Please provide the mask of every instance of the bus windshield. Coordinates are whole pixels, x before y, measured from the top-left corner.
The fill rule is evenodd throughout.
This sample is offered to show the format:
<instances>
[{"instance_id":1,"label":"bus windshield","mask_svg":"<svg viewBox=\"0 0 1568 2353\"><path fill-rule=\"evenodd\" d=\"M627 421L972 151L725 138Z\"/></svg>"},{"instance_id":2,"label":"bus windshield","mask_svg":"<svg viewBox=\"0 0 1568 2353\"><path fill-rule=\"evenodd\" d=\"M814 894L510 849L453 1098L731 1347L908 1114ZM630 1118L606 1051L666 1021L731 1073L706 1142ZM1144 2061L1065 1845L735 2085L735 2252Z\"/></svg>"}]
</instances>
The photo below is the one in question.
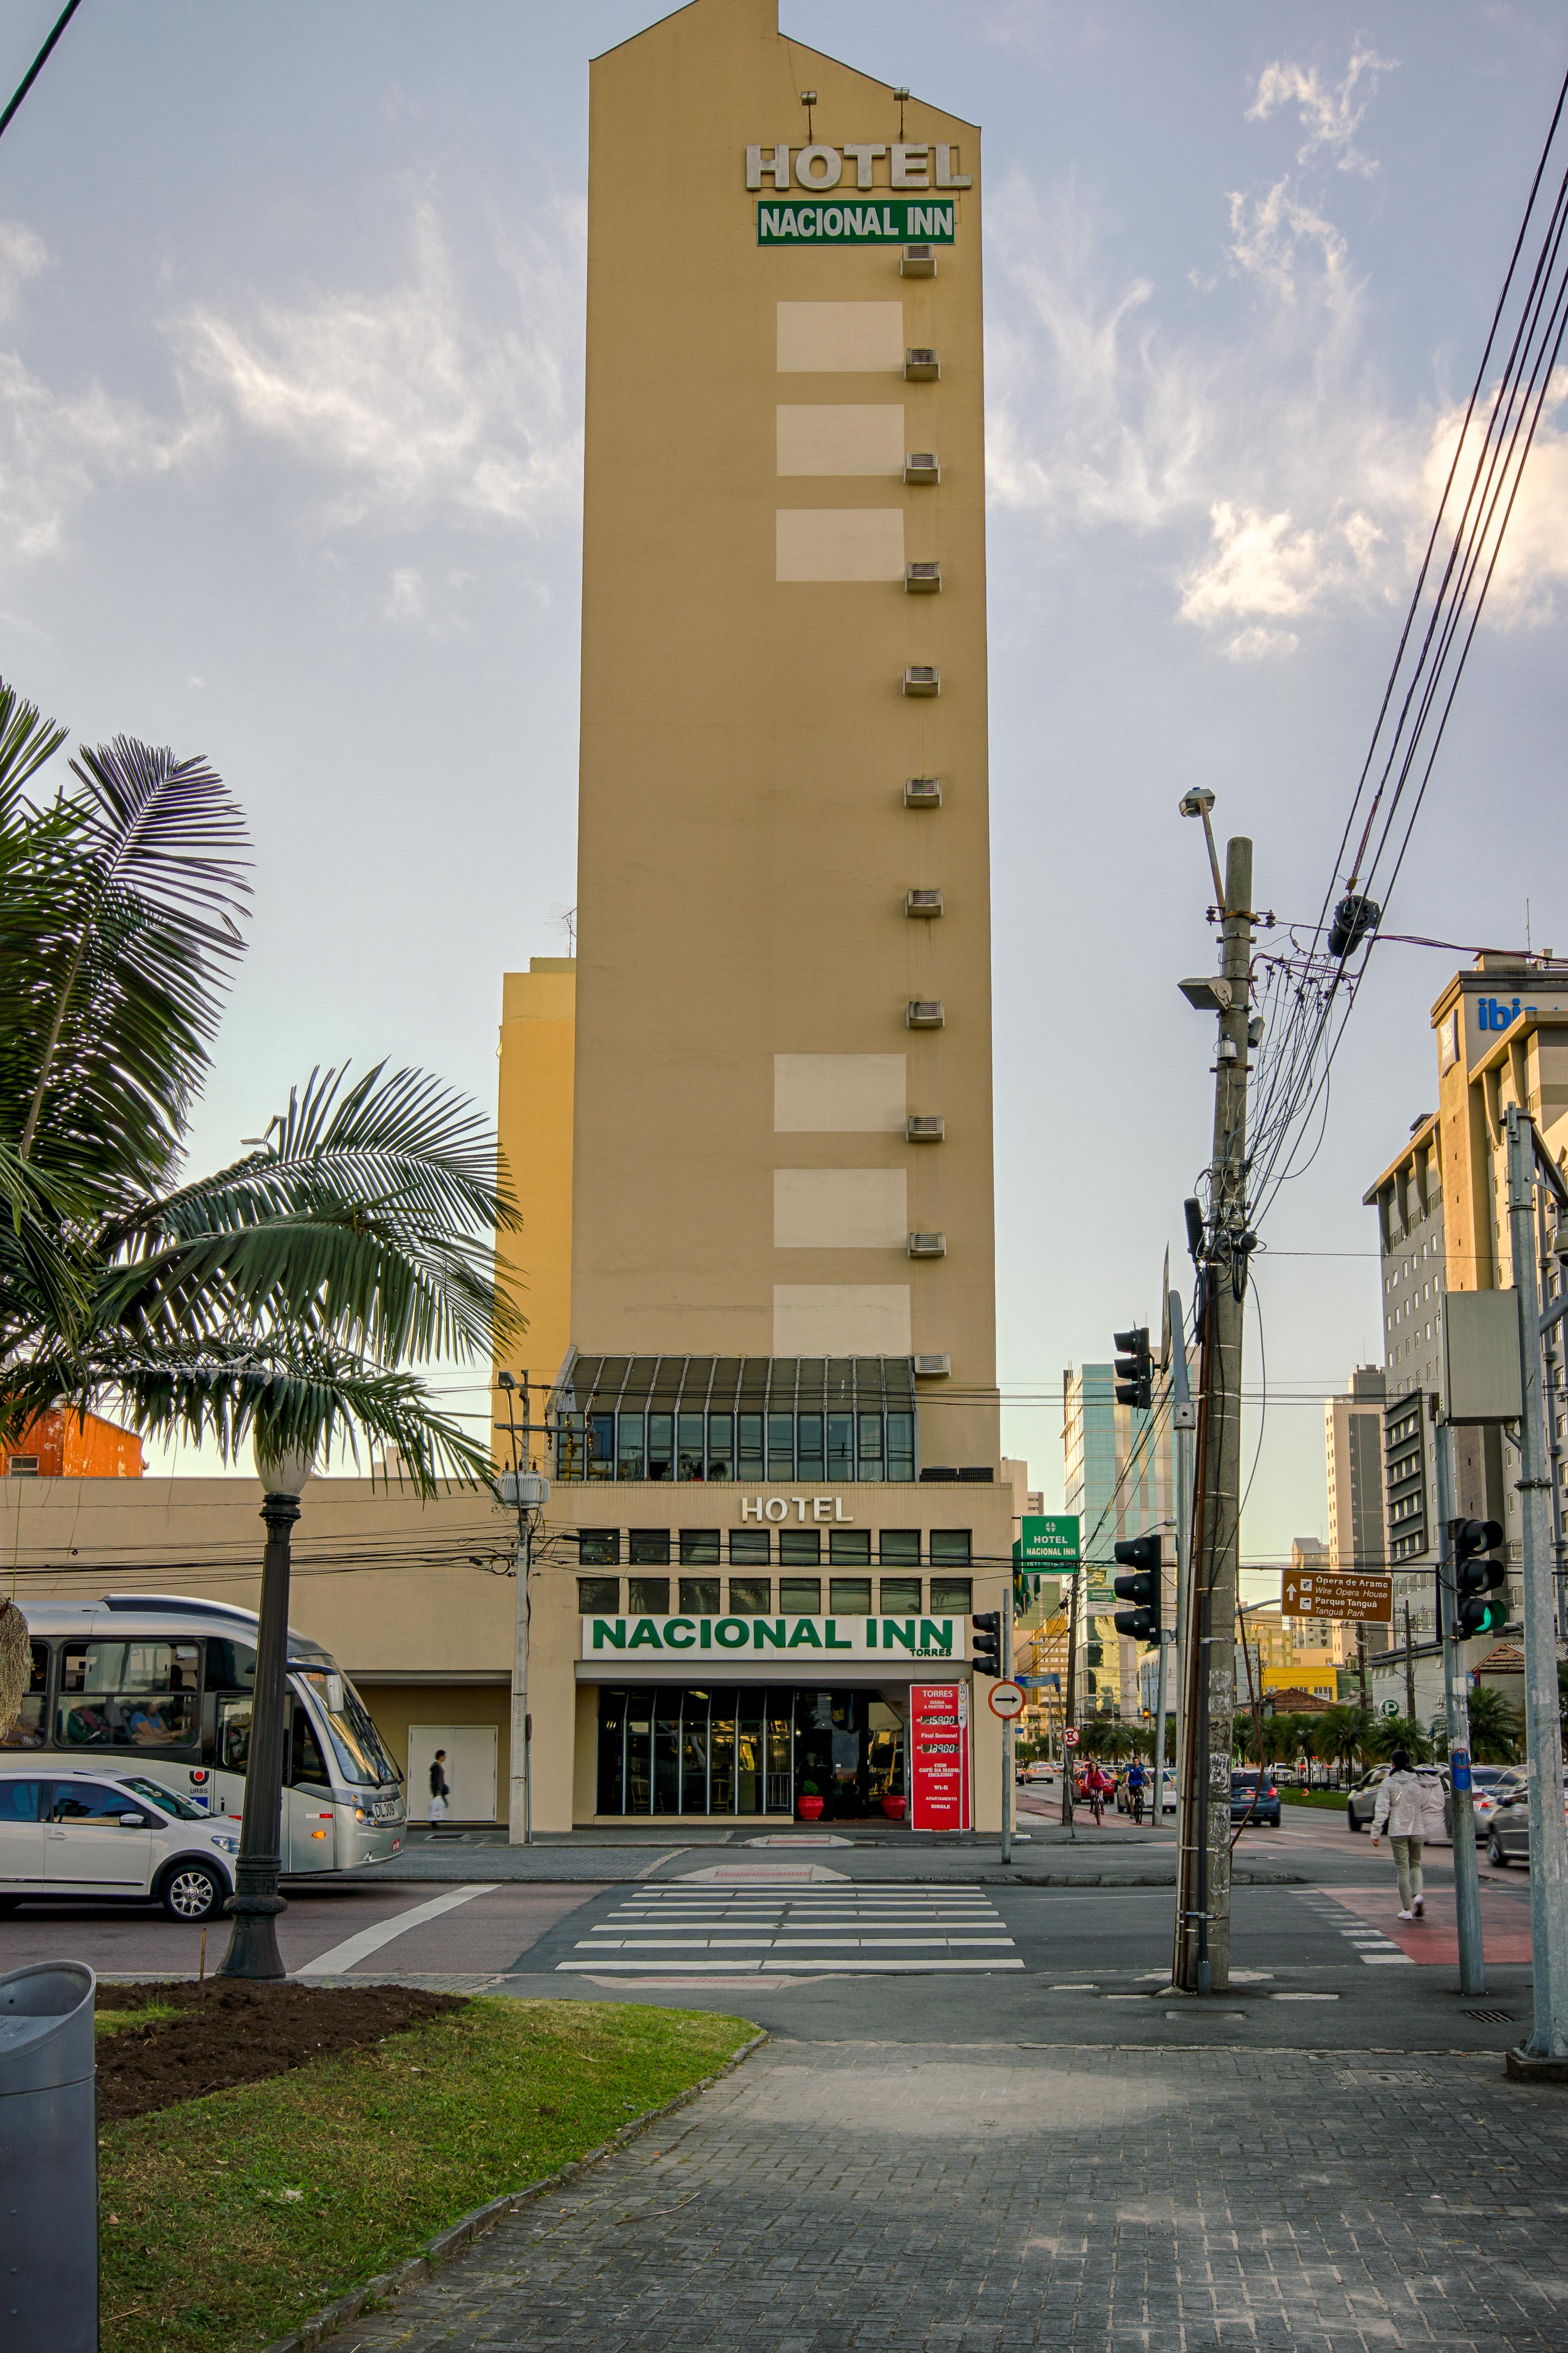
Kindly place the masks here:
<instances>
[{"instance_id":1,"label":"bus windshield","mask_svg":"<svg viewBox=\"0 0 1568 2353\"><path fill-rule=\"evenodd\" d=\"M401 1777L384 1748L370 1715L347 1679L336 1672L296 1669L292 1671L299 1683L309 1688L327 1729L338 1767L347 1783L363 1788L396 1783Z\"/></svg>"}]
</instances>

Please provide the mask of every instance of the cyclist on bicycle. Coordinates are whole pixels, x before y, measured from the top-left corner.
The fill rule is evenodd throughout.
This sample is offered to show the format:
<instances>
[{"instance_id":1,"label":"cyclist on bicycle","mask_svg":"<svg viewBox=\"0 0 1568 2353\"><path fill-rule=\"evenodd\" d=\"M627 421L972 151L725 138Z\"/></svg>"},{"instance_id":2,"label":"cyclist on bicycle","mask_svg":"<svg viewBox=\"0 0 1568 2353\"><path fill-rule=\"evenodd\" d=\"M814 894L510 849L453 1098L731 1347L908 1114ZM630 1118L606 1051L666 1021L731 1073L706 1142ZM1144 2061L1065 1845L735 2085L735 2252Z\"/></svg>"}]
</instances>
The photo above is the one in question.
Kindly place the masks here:
<instances>
[{"instance_id":1,"label":"cyclist on bicycle","mask_svg":"<svg viewBox=\"0 0 1568 2353\"><path fill-rule=\"evenodd\" d=\"M1142 1761L1135 1757L1128 1767L1127 1785L1131 1815L1134 1825L1141 1825L1143 1818L1146 1777Z\"/></svg>"}]
</instances>

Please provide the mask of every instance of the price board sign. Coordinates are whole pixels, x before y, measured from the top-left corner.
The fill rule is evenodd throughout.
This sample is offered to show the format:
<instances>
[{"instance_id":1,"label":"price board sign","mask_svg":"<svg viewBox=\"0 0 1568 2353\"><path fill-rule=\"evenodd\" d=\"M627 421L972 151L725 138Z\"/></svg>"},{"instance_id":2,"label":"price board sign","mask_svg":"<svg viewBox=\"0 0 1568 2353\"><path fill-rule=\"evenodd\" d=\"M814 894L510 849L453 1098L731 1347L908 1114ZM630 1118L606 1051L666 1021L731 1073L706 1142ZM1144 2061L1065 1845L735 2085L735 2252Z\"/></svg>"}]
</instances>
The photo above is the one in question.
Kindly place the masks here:
<instances>
[{"instance_id":1,"label":"price board sign","mask_svg":"<svg viewBox=\"0 0 1568 2353\"><path fill-rule=\"evenodd\" d=\"M912 1685L910 1693L910 1828L951 1831L966 1831L970 1828L969 1684Z\"/></svg>"}]
</instances>

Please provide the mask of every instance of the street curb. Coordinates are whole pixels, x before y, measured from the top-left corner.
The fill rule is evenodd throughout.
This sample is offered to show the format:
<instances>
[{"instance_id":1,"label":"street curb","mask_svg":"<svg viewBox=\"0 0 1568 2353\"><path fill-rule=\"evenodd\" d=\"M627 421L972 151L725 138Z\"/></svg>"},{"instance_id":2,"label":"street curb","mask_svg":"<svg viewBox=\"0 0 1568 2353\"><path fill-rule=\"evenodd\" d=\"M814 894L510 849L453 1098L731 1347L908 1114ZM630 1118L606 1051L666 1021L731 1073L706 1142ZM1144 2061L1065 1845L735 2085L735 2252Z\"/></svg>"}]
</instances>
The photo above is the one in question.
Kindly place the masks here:
<instances>
[{"instance_id":1,"label":"street curb","mask_svg":"<svg viewBox=\"0 0 1568 2353\"><path fill-rule=\"evenodd\" d=\"M580 2159L570 2161L552 2173L477 2208L427 2242L423 2250L390 2272L373 2276L306 2319L296 2330L263 2348L263 2353L311 2353L331 2336L376 2305L395 2297L409 2286L434 2276L439 2267L512 2212L577 2177L715 2084L772 2038L762 2029L721 2066L662 2105L640 2115Z\"/></svg>"}]
</instances>

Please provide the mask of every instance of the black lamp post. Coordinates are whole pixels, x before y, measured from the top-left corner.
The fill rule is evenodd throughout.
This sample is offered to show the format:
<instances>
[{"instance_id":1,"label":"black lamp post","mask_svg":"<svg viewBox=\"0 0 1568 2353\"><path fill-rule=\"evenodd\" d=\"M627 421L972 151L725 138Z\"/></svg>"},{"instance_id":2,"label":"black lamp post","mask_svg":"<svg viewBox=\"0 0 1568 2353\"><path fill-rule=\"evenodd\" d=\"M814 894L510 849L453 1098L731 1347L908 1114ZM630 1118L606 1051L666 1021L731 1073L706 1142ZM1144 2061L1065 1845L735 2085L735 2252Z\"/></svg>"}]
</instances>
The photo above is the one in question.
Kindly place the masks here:
<instances>
[{"instance_id":1,"label":"black lamp post","mask_svg":"<svg viewBox=\"0 0 1568 2353\"><path fill-rule=\"evenodd\" d=\"M300 1516L300 1497L312 1472L310 1458L300 1451L269 1454L258 1448L257 1466L265 1489L261 1514L267 1528L258 1630L256 1678L235 1894L226 1906L233 1918L230 1941L216 1974L233 1978L281 1979L286 1974L276 1936L275 1918L287 1905L279 1892L284 1749L288 1725L287 1645L289 1597L291 1528Z\"/></svg>"}]
</instances>

